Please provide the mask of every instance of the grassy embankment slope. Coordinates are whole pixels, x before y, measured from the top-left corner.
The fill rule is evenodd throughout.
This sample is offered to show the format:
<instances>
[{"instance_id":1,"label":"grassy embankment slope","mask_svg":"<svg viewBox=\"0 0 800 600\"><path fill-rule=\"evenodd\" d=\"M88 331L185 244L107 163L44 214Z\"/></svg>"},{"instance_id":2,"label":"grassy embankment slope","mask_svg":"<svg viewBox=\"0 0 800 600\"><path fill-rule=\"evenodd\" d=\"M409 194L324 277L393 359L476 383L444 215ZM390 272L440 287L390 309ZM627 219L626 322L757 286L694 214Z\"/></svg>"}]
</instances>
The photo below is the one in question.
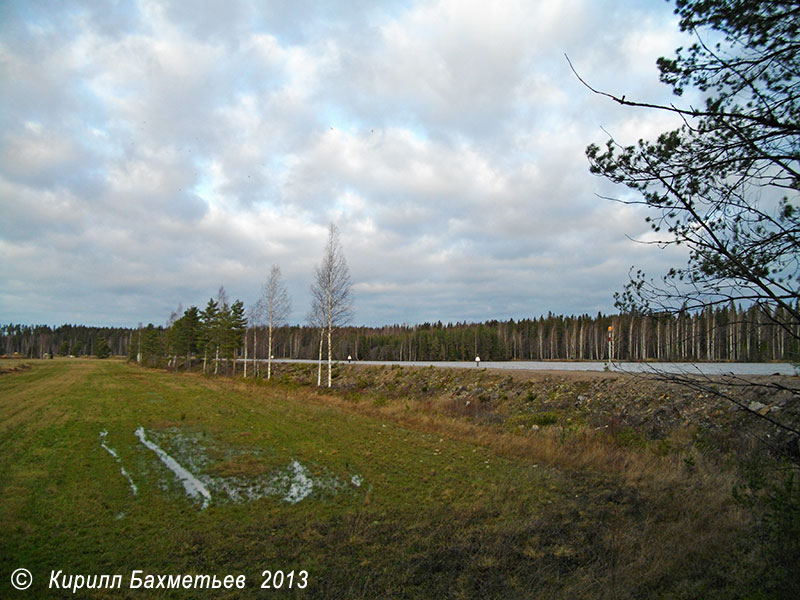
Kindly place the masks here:
<instances>
[{"instance_id":1,"label":"grassy embankment slope","mask_svg":"<svg viewBox=\"0 0 800 600\"><path fill-rule=\"evenodd\" d=\"M699 456L689 466L682 457L622 445L589 427L525 435L473 423L467 418L415 409L414 401L391 402L362 393L327 394L293 383L264 383L146 370L117 361L31 361L33 367L0 375L0 597L76 597L46 589L51 570L80 574L122 574L123 590L84 592L82 598L253 597L261 593L262 570L308 571L309 586L290 594L310 598L550 598L735 597L758 585L758 563L748 542L749 518L731 501L732 474ZM155 574L246 574L244 593L125 590L134 568ZM205 510L134 433L141 426L147 436L207 484L213 499ZM33 572L35 582L28 592L16 592L9 584L10 573L21 566Z\"/></svg>"}]
</instances>

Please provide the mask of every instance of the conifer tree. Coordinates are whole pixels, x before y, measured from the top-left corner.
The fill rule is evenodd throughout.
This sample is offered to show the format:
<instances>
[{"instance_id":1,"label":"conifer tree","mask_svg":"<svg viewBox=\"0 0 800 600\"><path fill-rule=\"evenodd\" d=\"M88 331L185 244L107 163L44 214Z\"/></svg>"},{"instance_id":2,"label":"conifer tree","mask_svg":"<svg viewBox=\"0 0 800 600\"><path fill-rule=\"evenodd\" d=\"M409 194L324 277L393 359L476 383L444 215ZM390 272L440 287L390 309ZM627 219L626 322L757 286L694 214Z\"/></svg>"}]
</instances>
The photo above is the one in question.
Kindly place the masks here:
<instances>
[{"instance_id":1,"label":"conifer tree","mask_svg":"<svg viewBox=\"0 0 800 600\"><path fill-rule=\"evenodd\" d=\"M247 322L245 315L244 303L240 300L235 300L226 315L225 321L223 325L225 329L224 336L225 358L232 361L232 365L233 375L236 371L236 364L237 354L243 343Z\"/></svg>"},{"instance_id":2,"label":"conifer tree","mask_svg":"<svg viewBox=\"0 0 800 600\"><path fill-rule=\"evenodd\" d=\"M742 302L758 307L761 321L772 324L768 341L774 355L780 354L780 342L787 337L797 345L800 291L800 8L795 0L675 0L681 30L693 33L696 43L677 50L674 57L657 60L661 79L679 99L689 89L703 97L703 106L684 104L655 105L592 89L621 105L669 112L679 116L683 125L659 135L655 141L641 140L635 145L623 145L611 138L602 149L593 143L586 150L591 172L634 190L633 199L621 201L649 208L648 223L661 238L657 245L682 245L688 248L688 264L670 269L660 280L649 278L638 269L623 292L617 295L617 306L623 311L677 316L673 328L668 320L666 331L670 357L685 355L685 313L707 312L707 355L712 359L735 355L735 339L729 335L736 326L726 305ZM795 444L800 436L800 427L785 418L759 414L746 405L741 408L776 425ZM697 382L685 377L681 382L696 387ZM710 383L702 389L719 394ZM775 393L778 389L768 387L761 393ZM800 392L791 390L797 400Z\"/></svg>"},{"instance_id":3,"label":"conifer tree","mask_svg":"<svg viewBox=\"0 0 800 600\"><path fill-rule=\"evenodd\" d=\"M200 344L203 354L203 372L207 373L207 364L208 358L216 353L217 349L215 330L219 317L219 308L216 301L210 298L205 308L199 315L200 325Z\"/></svg>"},{"instance_id":4,"label":"conifer tree","mask_svg":"<svg viewBox=\"0 0 800 600\"><path fill-rule=\"evenodd\" d=\"M105 337L98 335L95 341L94 348L95 356L100 359L108 358L111 354L111 350Z\"/></svg>"}]
</instances>

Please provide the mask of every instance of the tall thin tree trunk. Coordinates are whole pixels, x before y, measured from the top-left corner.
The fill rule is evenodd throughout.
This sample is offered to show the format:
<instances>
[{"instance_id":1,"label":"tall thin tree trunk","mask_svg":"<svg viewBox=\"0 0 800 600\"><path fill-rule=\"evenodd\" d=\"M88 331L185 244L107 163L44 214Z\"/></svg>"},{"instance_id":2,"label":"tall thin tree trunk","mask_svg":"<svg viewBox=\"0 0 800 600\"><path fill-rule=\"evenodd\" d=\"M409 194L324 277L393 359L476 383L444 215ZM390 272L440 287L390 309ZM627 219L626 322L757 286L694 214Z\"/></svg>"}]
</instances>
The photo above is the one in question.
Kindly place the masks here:
<instances>
[{"instance_id":1,"label":"tall thin tree trunk","mask_svg":"<svg viewBox=\"0 0 800 600\"><path fill-rule=\"evenodd\" d=\"M714 308L709 309L710 323L709 329L710 343L710 349L711 361L716 360L716 328Z\"/></svg>"},{"instance_id":2,"label":"tall thin tree trunk","mask_svg":"<svg viewBox=\"0 0 800 600\"><path fill-rule=\"evenodd\" d=\"M244 357L244 370L243 374L244 378L247 378L248 353L248 332L249 331L245 330L245 334Z\"/></svg>"},{"instance_id":3,"label":"tall thin tree trunk","mask_svg":"<svg viewBox=\"0 0 800 600\"><path fill-rule=\"evenodd\" d=\"M634 360L635 358L634 354L635 350L634 341L634 335L635 319L633 315L631 315L630 318L628 333L628 349L627 356L628 360Z\"/></svg>"},{"instance_id":4,"label":"tall thin tree trunk","mask_svg":"<svg viewBox=\"0 0 800 600\"><path fill-rule=\"evenodd\" d=\"M253 363L254 377L258 378L260 374L260 365L257 359L257 327L254 327L253 330L254 334L253 355Z\"/></svg>"},{"instance_id":5,"label":"tall thin tree trunk","mask_svg":"<svg viewBox=\"0 0 800 600\"><path fill-rule=\"evenodd\" d=\"M747 322L745 328L745 336L746 348L747 360L752 360L751 347L751 329L750 325L753 313L752 309L747 311Z\"/></svg>"},{"instance_id":6,"label":"tall thin tree trunk","mask_svg":"<svg viewBox=\"0 0 800 600\"><path fill-rule=\"evenodd\" d=\"M332 384L332 347L331 343L333 322L333 296L333 271L331 270L328 274L327 301L327 315L328 321L327 328L328 360L327 387L330 388Z\"/></svg>"},{"instance_id":7,"label":"tall thin tree trunk","mask_svg":"<svg viewBox=\"0 0 800 600\"><path fill-rule=\"evenodd\" d=\"M269 326L268 343L268 375L267 379L269 380L271 377L272 348L273 334L273 328L271 322Z\"/></svg>"},{"instance_id":8,"label":"tall thin tree trunk","mask_svg":"<svg viewBox=\"0 0 800 600\"><path fill-rule=\"evenodd\" d=\"M327 386L329 389L332 385L332 348L331 344L332 330L332 325L329 325L327 333L328 355L327 357L328 361Z\"/></svg>"},{"instance_id":9,"label":"tall thin tree trunk","mask_svg":"<svg viewBox=\"0 0 800 600\"><path fill-rule=\"evenodd\" d=\"M656 357L659 362L662 357L662 337L661 330L662 332L661 323L661 319L657 318L656 323L656 342L657 346Z\"/></svg>"},{"instance_id":10,"label":"tall thin tree trunk","mask_svg":"<svg viewBox=\"0 0 800 600\"><path fill-rule=\"evenodd\" d=\"M317 384L319 388L321 385L322 359L323 355L323 343L325 330L323 327L320 331L319 357L318 360L318 379Z\"/></svg>"}]
</instances>

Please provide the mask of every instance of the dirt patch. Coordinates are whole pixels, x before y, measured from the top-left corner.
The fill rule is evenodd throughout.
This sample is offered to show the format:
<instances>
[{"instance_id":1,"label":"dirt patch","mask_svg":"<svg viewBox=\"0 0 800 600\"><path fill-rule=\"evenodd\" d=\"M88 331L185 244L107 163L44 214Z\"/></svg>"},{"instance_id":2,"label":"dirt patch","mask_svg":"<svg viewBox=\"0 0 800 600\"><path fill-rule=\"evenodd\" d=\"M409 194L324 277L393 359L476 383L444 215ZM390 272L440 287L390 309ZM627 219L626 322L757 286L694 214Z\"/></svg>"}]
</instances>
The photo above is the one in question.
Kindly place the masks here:
<instances>
[{"instance_id":1,"label":"dirt patch","mask_svg":"<svg viewBox=\"0 0 800 600\"><path fill-rule=\"evenodd\" d=\"M24 363L10 362L0 361L0 375L12 373L22 372L31 369L31 365Z\"/></svg>"}]
</instances>

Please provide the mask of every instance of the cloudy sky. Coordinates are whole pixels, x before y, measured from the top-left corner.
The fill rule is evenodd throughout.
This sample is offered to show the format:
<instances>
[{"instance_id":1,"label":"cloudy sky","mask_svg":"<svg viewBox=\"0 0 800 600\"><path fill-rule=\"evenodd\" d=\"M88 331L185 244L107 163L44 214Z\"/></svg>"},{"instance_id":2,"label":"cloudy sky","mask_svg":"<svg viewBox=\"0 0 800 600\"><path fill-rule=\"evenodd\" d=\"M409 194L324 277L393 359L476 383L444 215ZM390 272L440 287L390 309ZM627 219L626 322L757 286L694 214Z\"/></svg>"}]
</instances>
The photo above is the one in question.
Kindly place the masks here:
<instances>
[{"instance_id":1,"label":"cloudy sky","mask_svg":"<svg viewBox=\"0 0 800 600\"><path fill-rule=\"evenodd\" d=\"M591 85L648 102L670 100L669 90L658 82L655 60L685 43L669 4L661 0L550 0L504 1L438 0L417 2L240 0L61 2L3 0L0 4L0 322L110 324L164 323L177 304L202 306L224 284L229 296L253 304L273 262L281 266L293 302L291 322L304 322L309 306L308 289L325 243L328 223L337 223L352 274L356 325L537 317L548 312L571 314L613 311L613 293L623 287L632 264L657 275L681 257L631 240L649 236L642 211L597 197L625 193L589 173L584 151L589 142L604 143L608 133L628 144L674 125L666 115L623 108L586 90L570 71L565 52Z\"/></svg>"}]
</instances>

